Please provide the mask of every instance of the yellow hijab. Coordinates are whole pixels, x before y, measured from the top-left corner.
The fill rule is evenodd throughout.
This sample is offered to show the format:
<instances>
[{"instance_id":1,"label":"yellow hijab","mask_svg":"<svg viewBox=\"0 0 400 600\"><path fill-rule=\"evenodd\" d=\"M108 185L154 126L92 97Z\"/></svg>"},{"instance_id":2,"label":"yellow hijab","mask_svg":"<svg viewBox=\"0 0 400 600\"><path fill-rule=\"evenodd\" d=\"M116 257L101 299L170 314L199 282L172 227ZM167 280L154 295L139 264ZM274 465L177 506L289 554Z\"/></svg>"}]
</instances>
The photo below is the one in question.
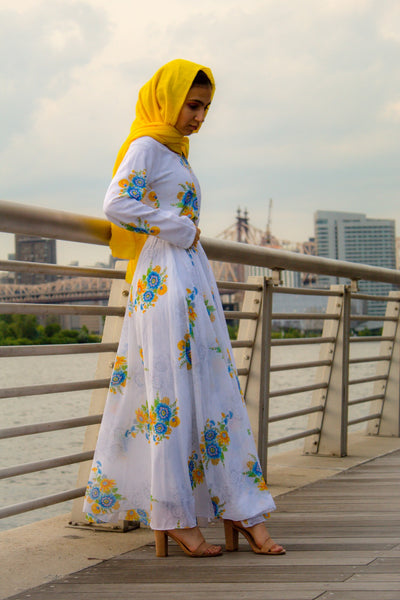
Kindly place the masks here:
<instances>
[{"instance_id":1,"label":"yellow hijab","mask_svg":"<svg viewBox=\"0 0 400 600\"><path fill-rule=\"evenodd\" d=\"M188 158L189 148L189 139L181 134L173 127L176 123L185 99L199 70L204 71L212 83L212 96L215 88L214 79L211 70L201 65L182 59L176 59L161 67L147 83L141 88L136 106L136 117L132 124L129 135L119 150L113 171L113 177L118 169L132 141L143 136L149 136L163 144L178 154L183 154ZM111 224L111 232L110 247L113 256L130 260L127 271L126 280L131 281L142 248L147 238L147 234L139 234Z\"/></svg>"}]
</instances>

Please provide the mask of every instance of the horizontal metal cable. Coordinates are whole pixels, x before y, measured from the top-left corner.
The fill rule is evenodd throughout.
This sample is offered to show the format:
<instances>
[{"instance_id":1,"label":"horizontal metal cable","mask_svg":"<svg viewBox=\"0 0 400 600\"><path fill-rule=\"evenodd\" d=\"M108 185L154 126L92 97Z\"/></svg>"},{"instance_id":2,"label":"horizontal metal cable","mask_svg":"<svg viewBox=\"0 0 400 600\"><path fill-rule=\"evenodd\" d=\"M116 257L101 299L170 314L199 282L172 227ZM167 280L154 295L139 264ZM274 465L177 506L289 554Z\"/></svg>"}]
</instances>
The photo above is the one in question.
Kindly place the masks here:
<instances>
[{"instance_id":1,"label":"horizontal metal cable","mask_svg":"<svg viewBox=\"0 0 400 600\"><path fill-rule=\"evenodd\" d=\"M238 368L237 371L237 375L240 376L247 376L249 373L249 369L247 368Z\"/></svg>"},{"instance_id":2,"label":"horizontal metal cable","mask_svg":"<svg viewBox=\"0 0 400 600\"><path fill-rule=\"evenodd\" d=\"M86 488L84 487L64 491L59 493L20 503L0 508L0 519L24 513L33 510L46 507L52 505L74 499L85 495Z\"/></svg>"},{"instance_id":3,"label":"horizontal metal cable","mask_svg":"<svg viewBox=\"0 0 400 600\"><path fill-rule=\"evenodd\" d=\"M390 361L392 356L388 355L383 355L381 356L375 356L369 357L357 358L349 359L349 364L356 364L372 362L383 361Z\"/></svg>"},{"instance_id":4,"label":"horizontal metal cable","mask_svg":"<svg viewBox=\"0 0 400 600\"><path fill-rule=\"evenodd\" d=\"M37 273L53 273L59 275L63 275L71 277L95 277L109 279L125 279L125 272L121 270L92 267L65 266L57 264L40 263L36 262L11 260L0 260L0 271L22 272Z\"/></svg>"},{"instance_id":5,"label":"horizontal metal cable","mask_svg":"<svg viewBox=\"0 0 400 600\"><path fill-rule=\"evenodd\" d=\"M251 340L231 340L232 349L233 348L252 348L253 346L253 341Z\"/></svg>"},{"instance_id":6,"label":"horizontal metal cable","mask_svg":"<svg viewBox=\"0 0 400 600\"><path fill-rule=\"evenodd\" d=\"M282 346L303 345L327 343L334 343L337 339L334 337L310 337L304 338L298 337L300 338L273 338L271 341L271 346Z\"/></svg>"},{"instance_id":7,"label":"horizontal metal cable","mask_svg":"<svg viewBox=\"0 0 400 600\"><path fill-rule=\"evenodd\" d=\"M397 270L308 255L236 242L203 237L201 242L209 259L232 263L252 265L274 269L287 270L343 277L353 280L360 280L377 281L400 284L400 274ZM36 207L0 200L0 232L32 234L37 236L95 244L107 246L111 235L111 224L105 220L52 209Z\"/></svg>"},{"instance_id":8,"label":"horizontal metal cable","mask_svg":"<svg viewBox=\"0 0 400 600\"><path fill-rule=\"evenodd\" d=\"M299 433L284 437L268 442L267 447L271 447L283 444L300 439L321 433L321 428L316 428L314 429L308 430Z\"/></svg>"},{"instance_id":9,"label":"horizontal metal cable","mask_svg":"<svg viewBox=\"0 0 400 600\"><path fill-rule=\"evenodd\" d=\"M0 389L0 399L3 398L17 397L38 395L56 393L105 388L109 386L110 379L100 379L98 380L92 380L76 382L70 382L55 384L43 384Z\"/></svg>"},{"instance_id":10,"label":"horizontal metal cable","mask_svg":"<svg viewBox=\"0 0 400 600\"><path fill-rule=\"evenodd\" d=\"M311 385L305 386L301 386L297 387L274 391L269 393L270 398L295 394L314 390L321 389L325 389L328 387L328 383L318 383Z\"/></svg>"},{"instance_id":11,"label":"horizontal metal cable","mask_svg":"<svg viewBox=\"0 0 400 600\"><path fill-rule=\"evenodd\" d=\"M358 399L352 400L348 402L348 406L351 406L359 404L364 403L370 402L376 400L380 400L384 399L384 394L375 394L377 395L372 395L367 397L363 397Z\"/></svg>"},{"instance_id":12,"label":"horizontal metal cable","mask_svg":"<svg viewBox=\"0 0 400 600\"><path fill-rule=\"evenodd\" d=\"M0 346L0 357L11 357L34 356L65 355L86 354L93 353L116 352L118 347L118 342L113 343L92 343L60 344L33 345L15 346Z\"/></svg>"},{"instance_id":13,"label":"horizontal metal cable","mask_svg":"<svg viewBox=\"0 0 400 600\"><path fill-rule=\"evenodd\" d=\"M357 336L355 337L350 337L350 342L353 343L372 342L376 342L387 341L391 342L395 341L393 336Z\"/></svg>"},{"instance_id":14,"label":"horizontal metal cable","mask_svg":"<svg viewBox=\"0 0 400 600\"><path fill-rule=\"evenodd\" d=\"M365 315L350 315L350 320L353 321L376 321L395 322L399 319L396 317L383 316Z\"/></svg>"},{"instance_id":15,"label":"horizontal metal cable","mask_svg":"<svg viewBox=\"0 0 400 600\"><path fill-rule=\"evenodd\" d=\"M350 385L354 385L371 382L383 380L382 381L389 379L387 374L385 375L377 375L369 377L361 378L359 379L349 380L348 384Z\"/></svg>"},{"instance_id":16,"label":"horizontal metal cable","mask_svg":"<svg viewBox=\"0 0 400 600\"><path fill-rule=\"evenodd\" d=\"M245 282L241 282L223 281L218 280L216 283L218 288L221 289L244 290L242 291L261 291L263 288L263 286L259 284L253 284Z\"/></svg>"},{"instance_id":17,"label":"horizontal metal cable","mask_svg":"<svg viewBox=\"0 0 400 600\"><path fill-rule=\"evenodd\" d=\"M68 465L84 462L92 459L94 455L94 451L90 451L86 452L83 452L71 455L63 456L45 460L32 462L0 469L0 479L4 479L21 475L37 472Z\"/></svg>"},{"instance_id":18,"label":"horizontal metal cable","mask_svg":"<svg viewBox=\"0 0 400 600\"><path fill-rule=\"evenodd\" d=\"M60 305L48 304L24 303L14 303L0 302L0 314L65 314L88 315L124 316L125 312L125 308L121 307L114 307L98 305L72 305L64 304Z\"/></svg>"},{"instance_id":19,"label":"horizontal metal cable","mask_svg":"<svg viewBox=\"0 0 400 600\"><path fill-rule=\"evenodd\" d=\"M36 423L33 424L0 429L0 439L6 439L47 432L68 429L100 423L102 418L101 413L96 415L92 415L56 421Z\"/></svg>"},{"instance_id":20,"label":"horizontal metal cable","mask_svg":"<svg viewBox=\"0 0 400 600\"><path fill-rule=\"evenodd\" d=\"M297 363L278 365L274 365L270 367L270 372L289 370L302 369L316 367L331 365L333 360L321 360L319 361L313 361L301 363Z\"/></svg>"},{"instance_id":21,"label":"horizontal metal cable","mask_svg":"<svg viewBox=\"0 0 400 600\"><path fill-rule=\"evenodd\" d=\"M338 290L338 291L327 290L319 289L310 289L310 290L302 288L290 287L274 287L273 290L274 294L281 294L304 295L328 297L330 296L339 297L343 296L343 291Z\"/></svg>"},{"instance_id":22,"label":"horizontal metal cable","mask_svg":"<svg viewBox=\"0 0 400 600\"><path fill-rule=\"evenodd\" d=\"M256 312L231 311L224 311L225 318L229 320L230 319L243 319L256 320L258 317L258 313Z\"/></svg>"},{"instance_id":23,"label":"horizontal metal cable","mask_svg":"<svg viewBox=\"0 0 400 600\"><path fill-rule=\"evenodd\" d=\"M399 297L395 297L379 295L375 296L376 295L358 293L354 293L350 296L354 299L359 300L357 299L376 301L382 302L385 301L400 302L400 298Z\"/></svg>"},{"instance_id":24,"label":"horizontal metal cable","mask_svg":"<svg viewBox=\"0 0 400 600\"><path fill-rule=\"evenodd\" d=\"M348 421L348 426L350 426L368 421L381 418L381 416L379 413L375 413L377 414L374 414L366 416L351 420Z\"/></svg>"},{"instance_id":25,"label":"horizontal metal cable","mask_svg":"<svg viewBox=\"0 0 400 600\"><path fill-rule=\"evenodd\" d=\"M272 313L272 320L332 320L339 320L339 315L334 313Z\"/></svg>"},{"instance_id":26,"label":"horizontal metal cable","mask_svg":"<svg viewBox=\"0 0 400 600\"><path fill-rule=\"evenodd\" d=\"M280 421L298 417L314 413L323 411L325 406L319 405L312 407L278 415L273 416L268 419L269 423L279 422Z\"/></svg>"}]
</instances>

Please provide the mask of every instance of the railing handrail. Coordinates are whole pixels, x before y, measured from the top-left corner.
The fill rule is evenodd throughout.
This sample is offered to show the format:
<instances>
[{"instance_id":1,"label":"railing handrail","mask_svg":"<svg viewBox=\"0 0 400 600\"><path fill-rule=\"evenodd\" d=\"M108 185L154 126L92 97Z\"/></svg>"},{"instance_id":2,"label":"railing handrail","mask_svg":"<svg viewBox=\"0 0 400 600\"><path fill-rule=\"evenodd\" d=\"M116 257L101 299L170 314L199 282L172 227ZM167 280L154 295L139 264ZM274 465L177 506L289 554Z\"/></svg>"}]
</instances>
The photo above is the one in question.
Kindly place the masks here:
<instances>
[{"instance_id":1,"label":"railing handrail","mask_svg":"<svg viewBox=\"0 0 400 600\"><path fill-rule=\"evenodd\" d=\"M206 237L202 237L202 244L209 258L215 260L240 264L246 264L280 270L287 270L342 277L352 280L366 280L400 284L400 271L391 269L307 255L235 242L227 241ZM0 200L0 232L30 234L49 238L103 245L108 245L110 234L110 224L107 220L68 212L45 208L27 206L22 204Z\"/></svg>"}]
</instances>

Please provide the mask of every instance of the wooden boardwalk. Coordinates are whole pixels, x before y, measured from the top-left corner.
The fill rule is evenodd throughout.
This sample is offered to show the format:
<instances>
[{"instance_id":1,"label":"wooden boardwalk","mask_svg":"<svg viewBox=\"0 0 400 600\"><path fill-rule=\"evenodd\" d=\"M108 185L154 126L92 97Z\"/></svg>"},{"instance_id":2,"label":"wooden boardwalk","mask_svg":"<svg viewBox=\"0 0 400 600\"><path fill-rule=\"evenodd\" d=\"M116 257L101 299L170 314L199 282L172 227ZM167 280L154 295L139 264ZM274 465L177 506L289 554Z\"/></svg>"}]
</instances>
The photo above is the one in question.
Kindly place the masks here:
<instances>
[{"instance_id":1,"label":"wooden boardwalk","mask_svg":"<svg viewBox=\"0 0 400 600\"><path fill-rule=\"evenodd\" d=\"M212 559L198 560L187 557L170 541L170 557L156 559L153 545L149 545L52 582L10 597L14 600L152 600L156 599L229 600L243 599L266 600L400 600L400 450L353 468L327 479L318 481L277 498L278 511L271 518L269 528L275 539L286 546L288 553L284 556L258 556L251 552L244 539L240 538L240 551ZM223 543L223 528L218 525L207 530L207 539Z\"/></svg>"}]
</instances>

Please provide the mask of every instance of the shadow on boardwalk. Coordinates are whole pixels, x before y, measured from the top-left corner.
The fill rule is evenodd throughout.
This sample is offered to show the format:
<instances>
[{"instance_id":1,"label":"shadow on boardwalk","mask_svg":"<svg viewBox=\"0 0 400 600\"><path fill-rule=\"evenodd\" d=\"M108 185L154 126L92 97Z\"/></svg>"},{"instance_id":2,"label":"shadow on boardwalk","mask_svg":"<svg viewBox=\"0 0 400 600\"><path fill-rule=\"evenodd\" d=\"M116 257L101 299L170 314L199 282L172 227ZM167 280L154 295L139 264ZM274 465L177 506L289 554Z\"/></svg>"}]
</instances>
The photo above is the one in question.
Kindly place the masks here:
<instances>
[{"instance_id":1,"label":"shadow on boardwalk","mask_svg":"<svg viewBox=\"0 0 400 600\"><path fill-rule=\"evenodd\" d=\"M156 559L153 543L42 586L12 596L9 600L43 600L145 600L161 599L224 600L248 599L257 600L400 600L400 450L327 478L278 497L278 509L268 525L272 536L286 547L288 552L285 556L258 556L251 552L244 538L240 538L240 551L212 559L198 560L187 557L170 541L170 557ZM206 530L208 540L223 544L223 527L217 525Z\"/></svg>"}]
</instances>

